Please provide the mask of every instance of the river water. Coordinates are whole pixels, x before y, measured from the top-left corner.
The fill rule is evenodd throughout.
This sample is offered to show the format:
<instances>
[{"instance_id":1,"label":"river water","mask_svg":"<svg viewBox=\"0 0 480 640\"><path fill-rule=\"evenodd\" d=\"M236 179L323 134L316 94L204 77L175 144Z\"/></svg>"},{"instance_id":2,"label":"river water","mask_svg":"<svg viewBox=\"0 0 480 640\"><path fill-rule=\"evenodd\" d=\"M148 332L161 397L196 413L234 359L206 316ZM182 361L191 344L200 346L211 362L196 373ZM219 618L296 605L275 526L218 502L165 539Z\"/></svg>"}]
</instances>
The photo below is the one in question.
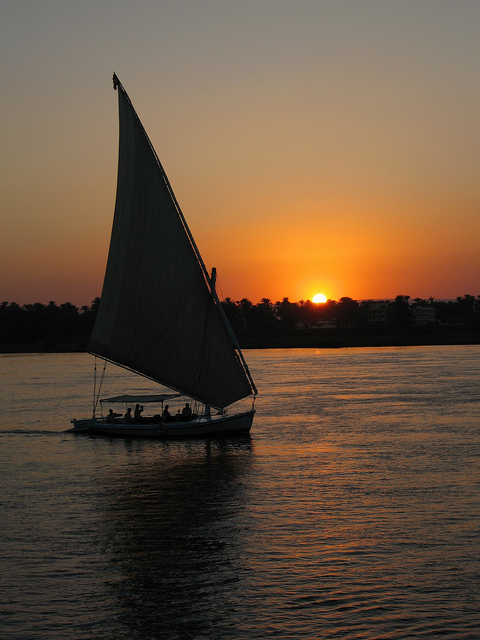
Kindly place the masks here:
<instances>
[{"instance_id":1,"label":"river water","mask_svg":"<svg viewBox=\"0 0 480 640\"><path fill-rule=\"evenodd\" d=\"M98 438L65 433L71 418L87 417L91 412L93 358L86 354L0 355L0 436L1 488L0 638L17 640L82 638L144 640L305 638L376 639L424 638L479 639L480 633L480 346L320 350L247 350L246 357L260 392L250 440L160 442ZM104 396L151 389L152 385L118 368L109 379Z\"/></svg>"}]
</instances>

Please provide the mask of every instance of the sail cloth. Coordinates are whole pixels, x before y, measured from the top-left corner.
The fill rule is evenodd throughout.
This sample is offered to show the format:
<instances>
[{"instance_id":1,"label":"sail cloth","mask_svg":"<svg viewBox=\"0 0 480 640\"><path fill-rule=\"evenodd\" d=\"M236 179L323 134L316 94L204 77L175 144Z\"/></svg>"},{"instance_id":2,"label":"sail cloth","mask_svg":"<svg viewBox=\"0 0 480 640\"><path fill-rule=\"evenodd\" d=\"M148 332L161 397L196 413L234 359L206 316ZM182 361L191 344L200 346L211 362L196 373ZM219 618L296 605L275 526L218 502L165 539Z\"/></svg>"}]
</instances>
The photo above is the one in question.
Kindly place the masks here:
<instances>
[{"instance_id":1,"label":"sail cloth","mask_svg":"<svg viewBox=\"0 0 480 640\"><path fill-rule=\"evenodd\" d=\"M171 388L217 408L222 408L252 393L252 388L213 299L203 270L185 227L183 218L162 167L129 98L118 80L120 131L117 192L110 248L99 310L88 348L90 352L126 367Z\"/></svg>"}]
</instances>

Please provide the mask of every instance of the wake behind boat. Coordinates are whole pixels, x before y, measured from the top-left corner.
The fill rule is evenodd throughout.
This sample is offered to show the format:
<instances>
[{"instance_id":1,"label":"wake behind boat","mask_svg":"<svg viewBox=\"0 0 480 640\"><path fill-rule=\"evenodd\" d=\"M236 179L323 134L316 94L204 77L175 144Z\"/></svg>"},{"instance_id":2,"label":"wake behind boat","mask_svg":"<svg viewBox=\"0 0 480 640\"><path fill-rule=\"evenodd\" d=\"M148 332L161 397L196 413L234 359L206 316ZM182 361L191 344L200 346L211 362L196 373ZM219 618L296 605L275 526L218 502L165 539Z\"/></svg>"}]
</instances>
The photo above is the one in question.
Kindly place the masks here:
<instances>
[{"instance_id":1,"label":"wake behind boat","mask_svg":"<svg viewBox=\"0 0 480 640\"><path fill-rule=\"evenodd\" d=\"M215 289L216 270L207 271L163 168L123 86L114 73L114 88L118 89L120 130L117 190L111 241L99 310L88 348L91 353L107 361L124 367L161 385L161 392L152 398L125 396L101 400L95 384L93 414L90 419L72 420L74 433L90 433L130 437L135 436L162 438L244 434L250 431L255 411L253 407L257 390L237 340L223 310ZM151 415L130 421L126 413L114 416L104 414L103 405L120 399L127 404L140 406L145 402L157 403L158 411L152 410ZM179 394L188 397L195 406L191 414L173 418L164 414L164 403ZM253 401L250 410L231 413L231 405L250 396Z\"/></svg>"}]
</instances>

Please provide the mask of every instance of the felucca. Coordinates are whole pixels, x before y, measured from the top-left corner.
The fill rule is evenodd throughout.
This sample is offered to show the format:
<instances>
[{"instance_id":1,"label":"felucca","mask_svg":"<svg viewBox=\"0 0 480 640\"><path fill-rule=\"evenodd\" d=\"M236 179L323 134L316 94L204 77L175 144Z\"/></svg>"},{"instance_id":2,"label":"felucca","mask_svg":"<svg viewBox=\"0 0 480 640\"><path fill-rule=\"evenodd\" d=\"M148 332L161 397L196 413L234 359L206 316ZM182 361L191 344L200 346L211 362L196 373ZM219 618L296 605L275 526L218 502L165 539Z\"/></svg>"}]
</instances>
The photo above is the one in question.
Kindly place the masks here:
<instances>
[{"instance_id":1,"label":"felucca","mask_svg":"<svg viewBox=\"0 0 480 640\"><path fill-rule=\"evenodd\" d=\"M122 366L161 385L156 395L122 395L100 400L101 391L95 383L93 415L90 419L72 420L74 432L130 437L137 436L158 438L199 437L249 433L254 415L254 402L257 390L237 340L223 310L215 289L215 270L209 275L161 163L123 86L114 73L114 87L118 92L120 129L117 192L111 240L103 288L96 321L88 346L88 351L106 361ZM183 395L186 408L177 415L166 409L166 403L179 403ZM251 408L233 413L231 404L251 397ZM120 415L112 410L105 416L103 407L114 402L122 406ZM143 404L151 403L150 417L143 414ZM137 408L136 415L128 417L133 406Z\"/></svg>"}]
</instances>

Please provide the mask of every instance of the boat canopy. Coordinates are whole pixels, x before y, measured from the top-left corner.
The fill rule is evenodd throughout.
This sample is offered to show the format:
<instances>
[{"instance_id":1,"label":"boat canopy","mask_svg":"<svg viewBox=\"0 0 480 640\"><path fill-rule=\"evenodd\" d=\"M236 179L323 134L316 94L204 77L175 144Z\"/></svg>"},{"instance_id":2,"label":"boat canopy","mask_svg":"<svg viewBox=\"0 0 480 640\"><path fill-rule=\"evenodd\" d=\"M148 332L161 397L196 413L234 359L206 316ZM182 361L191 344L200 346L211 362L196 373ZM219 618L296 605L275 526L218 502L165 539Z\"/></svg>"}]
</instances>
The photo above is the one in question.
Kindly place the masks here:
<instances>
[{"instance_id":1,"label":"boat canopy","mask_svg":"<svg viewBox=\"0 0 480 640\"><path fill-rule=\"evenodd\" d=\"M111 241L99 310L88 348L90 352L154 380L165 386L213 407L220 409L257 392L239 350L233 343L211 292L209 277L162 166L126 92L115 75L114 86L118 90L120 129L117 190Z\"/></svg>"},{"instance_id":2,"label":"boat canopy","mask_svg":"<svg viewBox=\"0 0 480 640\"><path fill-rule=\"evenodd\" d=\"M99 400L103 403L122 403L133 404L140 403L138 404L157 403L162 402L176 398L181 397L182 394L174 393L168 394L144 395L134 395L126 394L114 397Z\"/></svg>"}]
</instances>

